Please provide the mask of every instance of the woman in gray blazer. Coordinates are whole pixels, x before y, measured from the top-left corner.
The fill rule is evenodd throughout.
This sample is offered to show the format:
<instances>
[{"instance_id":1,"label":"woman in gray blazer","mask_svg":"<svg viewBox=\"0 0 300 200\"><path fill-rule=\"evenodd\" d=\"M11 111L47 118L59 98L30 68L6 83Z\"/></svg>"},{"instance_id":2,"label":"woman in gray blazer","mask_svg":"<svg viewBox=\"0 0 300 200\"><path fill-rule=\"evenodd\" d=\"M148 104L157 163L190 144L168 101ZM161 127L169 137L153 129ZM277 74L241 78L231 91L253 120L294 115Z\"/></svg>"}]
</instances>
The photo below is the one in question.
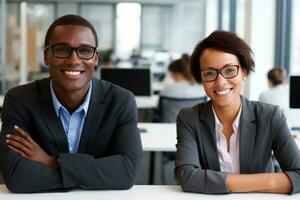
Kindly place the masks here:
<instances>
[{"instance_id":1,"label":"woman in gray blazer","mask_svg":"<svg viewBox=\"0 0 300 200\"><path fill-rule=\"evenodd\" d=\"M277 106L251 101L240 95L244 82L251 71L254 71L254 62L251 50L247 44L233 33L222 31L215 31L197 45L192 55L191 62L192 72L195 79L202 84L207 95L212 100L181 111L177 119L177 146L175 175L183 190L188 192L209 193L250 192L295 193L300 192L300 152L292 137L286 122L286 118ZM282 172L274 173L274 168L271 157L273 152L280 165Z\"/></svg>"}]
</instances>

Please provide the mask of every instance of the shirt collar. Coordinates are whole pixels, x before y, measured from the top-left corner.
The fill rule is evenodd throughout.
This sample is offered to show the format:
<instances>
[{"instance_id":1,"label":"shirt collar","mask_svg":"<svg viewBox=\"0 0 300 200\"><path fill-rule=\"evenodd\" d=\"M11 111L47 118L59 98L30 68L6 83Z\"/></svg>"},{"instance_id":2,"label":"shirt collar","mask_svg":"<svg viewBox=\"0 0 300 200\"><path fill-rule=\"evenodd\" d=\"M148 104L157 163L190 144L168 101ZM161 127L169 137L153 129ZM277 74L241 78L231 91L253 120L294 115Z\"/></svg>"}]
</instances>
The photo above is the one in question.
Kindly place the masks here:
<instances>
[{"instance_id":1,"label":"shirt collar","mask_svg":"<svg viewBox=\"0 0 300 200\"><path fill-rule=\"evenodd\" d=\"M234 121L233 122L233 130L235 134L237 132L239 127L240 117L242 109L242 103L239 110L239 111ZM215 120L215 126L216 132L219 132L223 130L223 126L219 120L213 107L212 105L212 108Z\"/></svg>"},{"instance_id":2,"label":"shirt collar","mask_svg":"<svg viewBox=\"0 0 300 200\"><path fill-rule=\"evenodd\" d=\"M59 101L54 91L52 84L52 80L50 80L50 89L53 103L56 114L59 118L59 110L62 109L66 110L62 104ZM77 112L81 110L84 110L85 114L87 113L90 100L92 87L92 81L90 81L90 84L88 92L85 98L83 103L77 108L75 112Z\"/></svg>"}]
</instances>

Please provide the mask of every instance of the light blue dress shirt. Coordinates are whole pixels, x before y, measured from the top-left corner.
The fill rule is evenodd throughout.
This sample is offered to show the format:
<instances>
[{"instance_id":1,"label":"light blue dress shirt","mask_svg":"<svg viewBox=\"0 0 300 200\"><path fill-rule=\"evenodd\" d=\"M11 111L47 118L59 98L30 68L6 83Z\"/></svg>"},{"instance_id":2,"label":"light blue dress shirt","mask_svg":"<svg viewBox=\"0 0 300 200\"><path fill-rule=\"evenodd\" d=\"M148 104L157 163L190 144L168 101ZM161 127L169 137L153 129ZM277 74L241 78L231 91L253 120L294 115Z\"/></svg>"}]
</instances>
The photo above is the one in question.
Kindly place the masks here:
<instances>
[{"instance_id":1,"label":"light blue dress shirt","mask_svg":"<svg viewBox=\"0 0 300 200\"><path fill-rule=\"evenodd\" d=\"M92 87L92 82L90 82L90 86L87 94L85 98L83 103L70 115L70 114L65 107L63 107L57 98L52 86L52 82L51 80L50 85L52 99L54 107L57 117L59 117L62 123L68 140L69 152L74 153L78 152L78 148L81 137L83 127L88 110L88 108L90 100Z\"/></svg>"}]
</instances>

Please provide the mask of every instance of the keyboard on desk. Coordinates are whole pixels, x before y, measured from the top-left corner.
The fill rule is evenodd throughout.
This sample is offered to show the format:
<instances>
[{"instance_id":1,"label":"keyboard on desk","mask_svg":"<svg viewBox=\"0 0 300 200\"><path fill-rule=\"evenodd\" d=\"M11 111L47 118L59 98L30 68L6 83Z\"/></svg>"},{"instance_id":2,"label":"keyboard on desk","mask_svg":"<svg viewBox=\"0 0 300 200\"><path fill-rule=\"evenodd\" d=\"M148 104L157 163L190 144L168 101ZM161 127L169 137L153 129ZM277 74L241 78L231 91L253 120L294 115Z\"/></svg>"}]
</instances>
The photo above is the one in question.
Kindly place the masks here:
<instances>
[{"instance_id":1,"label":"keyboard on desk","mask_svg":"<svg viewBox=\"0 0 300 200\"><path fill-rule=\"evenodd\" d=\"M139 128L140 133L147 133L147 129L145 128Z\"/></svg>"}]
</instances>

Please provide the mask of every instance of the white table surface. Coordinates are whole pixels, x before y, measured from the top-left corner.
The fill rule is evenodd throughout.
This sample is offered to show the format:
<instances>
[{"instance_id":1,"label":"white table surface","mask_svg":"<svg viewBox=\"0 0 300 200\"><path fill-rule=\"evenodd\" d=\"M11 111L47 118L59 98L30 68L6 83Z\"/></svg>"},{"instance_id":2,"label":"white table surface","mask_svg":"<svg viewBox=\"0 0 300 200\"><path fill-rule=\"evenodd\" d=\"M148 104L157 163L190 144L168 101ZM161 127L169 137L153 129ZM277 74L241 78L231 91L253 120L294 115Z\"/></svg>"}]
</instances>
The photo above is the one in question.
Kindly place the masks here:
<instances>
[{"instance_id":1,"label":"white table surface","mask_svg":"<svg viewBox=\"0 0 300 200\"><path fill-rule=\"evenodd\" d=\"M144 96L136 96L135 98L137 105L138 108L143 109L149 109L156 108L158 106L159 96L157 95L153 95L148 97Z\"/></svg>"},{"instance_id":2,"label":"white table surface","mask_svg":"<svg viewBox=\"0 0 300 200\"><path fill-rule=\"evenodd\" d=\"M203 199L208 200L212 199L233 200L259 200L257 199L266 200L283 200L287 199L292 200L300 199L300 194L291 195L279 194L253 193L217 195L212 195L192 193L188 193L182 192L179 186L157 185L149 186L151 185L137 185L129 190L115 190L99 191L95 190L91 191L75 190L67 192L57 193L47 193L25 194L14 194L9 192L4 185L0 185L0 199L3 200L70 200L94 200L98 199L105 200L201 200Z\"/></svg>"},{"instance_id":3,"label":"white table surface","mask_svg":"<svg viewBox=\"0 0 300 200\"><path fill-rule=\"evenodd\" d=\"M173 152L177 151L175 146L177 142L176 137L176 124L174 123L138 123L138 127L146 130L148 132L141 133L141 138L144 152L145 151L158 151L169 152Z\"/></svg>"}]
</instances>

